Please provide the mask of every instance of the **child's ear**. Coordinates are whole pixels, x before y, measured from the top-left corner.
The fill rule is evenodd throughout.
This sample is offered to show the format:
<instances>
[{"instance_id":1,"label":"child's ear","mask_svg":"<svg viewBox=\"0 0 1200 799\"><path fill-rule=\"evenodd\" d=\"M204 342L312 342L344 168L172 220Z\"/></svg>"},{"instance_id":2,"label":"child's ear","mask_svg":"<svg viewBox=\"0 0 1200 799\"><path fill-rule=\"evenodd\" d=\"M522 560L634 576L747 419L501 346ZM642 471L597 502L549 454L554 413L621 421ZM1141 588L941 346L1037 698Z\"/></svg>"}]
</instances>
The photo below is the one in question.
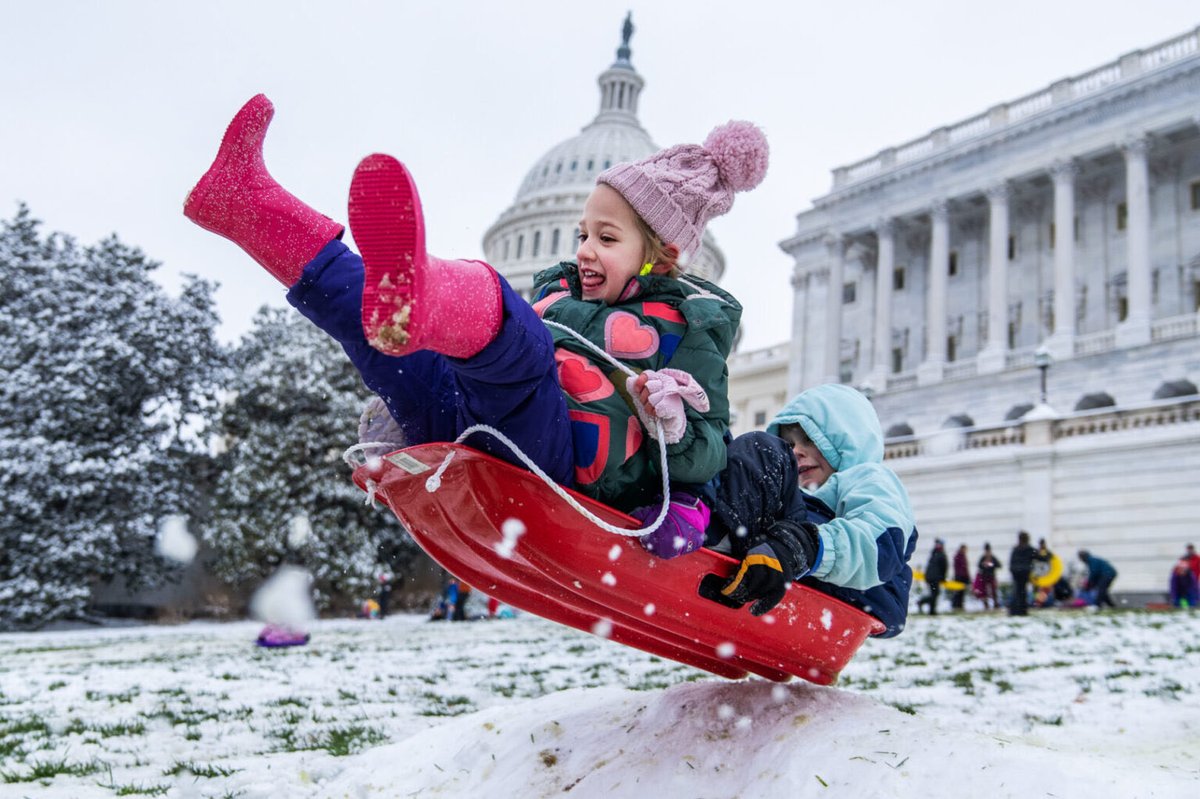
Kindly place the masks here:
<instances>
[{"instance_id":1,"label":"child's ear","mask_svg":"<svg viewBox=\"0 0 1200 799\"><path fill-rule=\"evenodd\" d=\"M655 263L651 274L661 275L666 274L676 267L680 253L679 247L673 244L668 244L663 249L663 253L659 260Z\"/></svg>"}]
</instances>

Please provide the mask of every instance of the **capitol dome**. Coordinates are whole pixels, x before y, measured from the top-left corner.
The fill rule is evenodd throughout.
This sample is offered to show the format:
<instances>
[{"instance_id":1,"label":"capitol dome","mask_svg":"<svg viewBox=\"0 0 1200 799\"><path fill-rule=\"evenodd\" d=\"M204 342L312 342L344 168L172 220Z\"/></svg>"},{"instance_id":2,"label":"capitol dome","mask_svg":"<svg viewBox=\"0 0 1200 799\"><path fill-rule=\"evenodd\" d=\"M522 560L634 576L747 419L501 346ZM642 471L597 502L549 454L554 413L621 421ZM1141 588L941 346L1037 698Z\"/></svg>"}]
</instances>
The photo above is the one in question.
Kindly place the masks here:
<instances>
[{"instance_id":1,"label":"capitol dome","mask_svg":"<svg viewBox=\"0 0 1200 799\"><path fill-rule=\"evenodd\" d=\"M617 163L642 159L660 150L637 119L638 98L645 82L630 63L629 40L633 29L627 17L622 44L617 50L617 60L599 76L600 106L597 116L576 136L553 147L531 167L522 182L513 203L484 234L483 245L486 258L522 296L530 297L534 274L560 261L574 259L578 221L599 173ZM724 256L706 231L701 248L687 271L717 283L724 272Z\"/></svg>"}]
</instances>

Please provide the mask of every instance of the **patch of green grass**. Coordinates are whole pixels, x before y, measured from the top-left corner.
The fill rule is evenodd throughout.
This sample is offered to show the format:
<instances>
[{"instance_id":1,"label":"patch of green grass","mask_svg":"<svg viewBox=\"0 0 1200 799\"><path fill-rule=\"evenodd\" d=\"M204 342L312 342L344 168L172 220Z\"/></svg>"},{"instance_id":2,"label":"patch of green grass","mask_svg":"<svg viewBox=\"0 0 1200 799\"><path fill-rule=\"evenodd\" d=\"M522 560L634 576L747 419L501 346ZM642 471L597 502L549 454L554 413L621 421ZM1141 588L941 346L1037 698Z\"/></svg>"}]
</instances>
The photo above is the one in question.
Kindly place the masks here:
<instances>
[{"instance_id":1,"label":"patch of green grass","mask_svg":"<svg viewBox=\"0 0 1200 799\"><path fill-rule=\"evenodd\" d=\"M1043 717L1030 714L1025 714L1025 719L1030 722L1036 724L1041 724L1051 726L1063 726L1063 717L1060 715L1049 717Z\"/></svg>"},{"instance_id":2,"label":"patch of green grass","mask_svg":"<svg viewBox=\"0 0 1200 799\"><path fill-rule=\"evenodd\" d=\"M96 783L101 787L113 791L115 796L165 796L172 787L168 785L131 783L126 785L118 785L112 781L111 772L107 783Z\"/></svg>"},{"instance_id":3,"label":"patch of green grass","mask_svg":"<svg viewBox=\"0 0 1200 799\"><path fill-rule=\"evenodd\" d=\"M8 721L0 725L0 740L19 735L33 735L45 737L50 736L50 730L46 722L42 718L30 716L19 720Z\"/></svg>"},{"instance_id":4,"label":"patch of green grass","mask_svg":"<svg viewBox=\"0 0 1200 799\"><path fill-rule=\"evenodd\" d=\"M48 690L53 691L58 690L68 685L68 683L64 681L60 680L56 680L49 684L47 688Z\"/></svg>"},{"instance_id":5,"label":"patch of green grass","mask_svg":"<svg viewBox=\"0 0 1200 799\"><path fill-rule=\"evenodd\" d=\"M418 713L423 716L456 716L475 711L475 707L469 698L462 696L444 696L431 692L424 692L419 696L427 702L427 706Z\"/></svg>"},{"instance_id":6,"label":"patch of green grass","mask_svg":"<svg viewBox=\"0 0 1200 799\"><path fill-rule=\"evenodd\" d=\"M226 768L214 765L199 764L191 761L175 761L170 768L163 772L163 776L177 776L188 774L209 779L229 777L237 773L242 769Z\"/></svg>"},{"instance_id":7,"label":"patch of green grass","mask_svg":"<svg viewBox=\"0 0 1200 799\"><path fill-rule=\"evenodd\" d=\"M52 779L60 775L75 776L79 777L91 775L102 770L107 767L94 759L85 763L68 763L65 759L57 760L35 761L29 764L30 770L28 774L19 774L15 772L0 771L0 780L7 783L31 782Z\"/></svg>"},{"instance_id":8,"label":"patch of green grass","mask_svg":"<svg viewBox=\"0 0 1200 799\"><path fill-rule=\"evenodd\" d=\"M1168 679L1156 687L1144 690L1143 694L1149 697L1162 697L1177 700L1179 699L1179 693L1187 691L1183 685L1174 680Z\"/></svg>"},{"instance_id":9,"label":"patch of green grass","mask_svg":"<svg viewBox=\"0 0 1200 799\"><path fill-rule=\"evenodd\" d=\"M85 698L90 701L97 702L106 700L112 703L130 703L135 698L140 695L140 689L135 687L123 692L108 694L93 690L88 690L85 694Z\"/></svg>"},{"instance_id":10,"label":"patch of green grass","mask_svg":"<svg viewBox=\"0 0 1200 799\"><path fill-rule=\"evenodd\" d=\"M891 706L903 713L916 716L917 712L915 705L904 703L891 703Z\"/></svg>"},{"instance_id":11,"label":"patch of green grass","mask_svg":"<svg viewBox=\"0 0 1200 799\"><path fill-rule=\"evenodd\" d=\"M388 740L387 736L378 730L360 725L346 727L331 728L317 737L317 748L325 749L328 753L334 756L347 756Z\"/></svg>"}]
</instances>

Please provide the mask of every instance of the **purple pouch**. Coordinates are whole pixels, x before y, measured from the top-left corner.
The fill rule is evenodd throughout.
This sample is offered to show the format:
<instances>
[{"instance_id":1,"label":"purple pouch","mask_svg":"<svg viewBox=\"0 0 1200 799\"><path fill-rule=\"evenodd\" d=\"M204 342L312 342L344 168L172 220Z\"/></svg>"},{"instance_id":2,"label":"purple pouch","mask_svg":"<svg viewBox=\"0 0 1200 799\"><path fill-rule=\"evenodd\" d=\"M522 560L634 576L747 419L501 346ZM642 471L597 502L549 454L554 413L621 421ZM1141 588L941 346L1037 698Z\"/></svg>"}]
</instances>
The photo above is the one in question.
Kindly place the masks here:
<instances>
[{"instance_id":1,"label":"purple pouch","mask_svg":"<svg viewBox=\"0 0 1200 799\"><path fill-rule=\"evenodd\" d=\"M667 515L658 529L638 539L645 549L660 558L668 559L694 551L703 545L707 526L710 518L710 511L702 501L692 495L678 491L671 491L670 505ZM629 514L644 526L653 522L661 511L661 502L635 509Z\"/></svg>"}]
</instances>

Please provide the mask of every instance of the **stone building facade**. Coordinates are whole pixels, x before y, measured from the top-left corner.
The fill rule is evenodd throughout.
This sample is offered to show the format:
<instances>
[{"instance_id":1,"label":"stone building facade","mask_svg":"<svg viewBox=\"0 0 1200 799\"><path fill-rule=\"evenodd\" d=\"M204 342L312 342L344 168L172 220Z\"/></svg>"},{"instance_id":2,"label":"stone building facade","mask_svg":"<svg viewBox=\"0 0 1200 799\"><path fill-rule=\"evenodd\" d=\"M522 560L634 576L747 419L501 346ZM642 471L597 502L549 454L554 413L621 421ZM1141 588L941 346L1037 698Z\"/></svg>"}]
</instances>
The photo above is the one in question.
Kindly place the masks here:
<instances>
[{"instance_id":1,"label":"stone building facade","mask_svg":"<svg viewBox=\"0 0 1200 799\"><path fill-rule=\"evenodd\" d=\"M796 231L780 244L793 258L794 320L785 395L828 380L850 383L871 394L885 426L895 433L999 422L1039 398L1037 359L1048 365L1050 406L1072 410L1084 395L1105 393L1118 404L1147 402L1165 383L1200 379L1200 36L1199 29L1075 76L833 171L833 189L797 217Z\"/></svg>"}]
</instances>

